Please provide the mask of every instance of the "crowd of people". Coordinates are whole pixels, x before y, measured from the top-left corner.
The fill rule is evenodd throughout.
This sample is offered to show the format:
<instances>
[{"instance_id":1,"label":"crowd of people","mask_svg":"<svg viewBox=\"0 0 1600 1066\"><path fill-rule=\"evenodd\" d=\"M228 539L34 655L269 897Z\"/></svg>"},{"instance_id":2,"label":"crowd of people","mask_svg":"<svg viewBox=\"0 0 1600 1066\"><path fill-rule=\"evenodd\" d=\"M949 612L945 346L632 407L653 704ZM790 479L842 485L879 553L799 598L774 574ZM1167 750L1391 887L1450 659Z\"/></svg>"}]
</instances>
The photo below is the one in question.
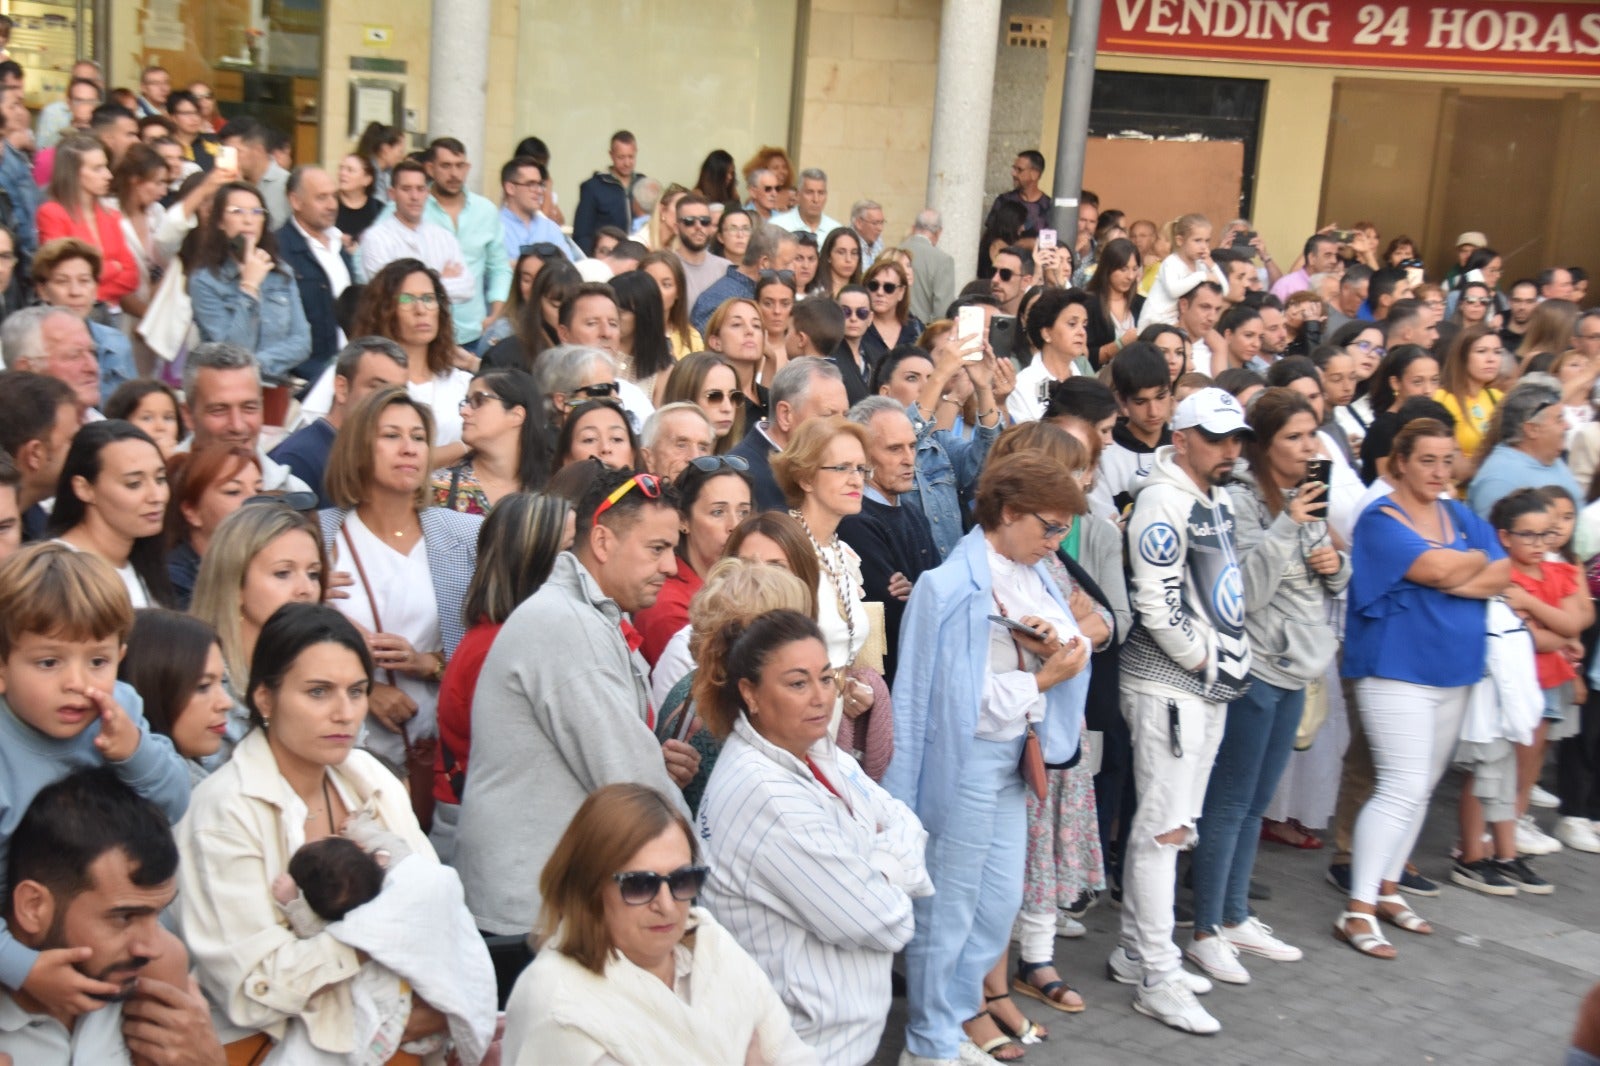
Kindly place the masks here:
<instances>
[{"instance_id":1,"label":"crowd of people","mask_svg":"<svg viewBox=\"0 0 1600 1066\"><path fill-rule=\"evenodd\" d=\"M1592 662L1600 541L1600 320L1576 266L1503 285L1501 258L1482 233L1462 233L1448 276L1428 281L1415 240L1329 224L1280 265L1247 220L1141 220L1084 191L1073 232L1052 231L1042 154L1020 152L971 263L941 250L938 211L891 223L870 199L829 217L827 173L764 145L742 166L718 149L689 186L644 176L635 135L620 130L567 220L550 192L550 152L531 136L499 170L499 203L469 190L466 147L446 135L411 153L401 130L372 126L333 173L292 161L282 135L149 67L126 107L86 62L33 130L2 62L5 314L0 336L0 859L8 886L0 942L0 1053L19 1063L459 1063L868 1062L878 1053L897 986L906 998L902 1066L1010 1062L1068 1029L1026 1017L1015 996L1067 1015L1091 1006L1054 966L1090 906L1120 907L1120 937L1101 949L1133 1009L1187 1034L1223 1027L1199 997L1304 954L1263 921L1272 889L1252 879L1260 841L1333 850L1332 936L1375 959L1434 929L1411 904L1439 890L1411 861L1434 788L1454 765L1464 776L1449 880L1494 898L1558 891L1529 860L1564 847L1600 855L1600 663Z\"/></svg>"}]
</instances>

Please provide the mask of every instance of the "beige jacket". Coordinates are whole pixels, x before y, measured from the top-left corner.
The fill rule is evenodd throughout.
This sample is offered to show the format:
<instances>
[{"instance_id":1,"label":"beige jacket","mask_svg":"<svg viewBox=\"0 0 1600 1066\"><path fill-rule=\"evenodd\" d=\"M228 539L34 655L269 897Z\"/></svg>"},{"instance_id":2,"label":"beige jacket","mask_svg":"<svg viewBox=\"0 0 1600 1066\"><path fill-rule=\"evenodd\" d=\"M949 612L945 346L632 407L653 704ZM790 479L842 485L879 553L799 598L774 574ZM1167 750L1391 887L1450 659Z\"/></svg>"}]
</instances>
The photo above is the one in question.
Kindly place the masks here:
<instances>
[{"instance_id":1,"label":"beige jacket","mask_svg":"<svg viewBox=\"0 0 1600 1066\"><path fill-rule=\"evenodd\" d=\"M357 953L325 932L308 939L297 938L276 906L270 892L272 881L287 869L289 858L304 842L305 806L281 775L262 729L255 729L238 744L230 761L195 789L188 812L176 828L181 857L176 911L180 935L187 945L205 994L232 1029L223 1028L225 1040L260 1031L281 1041L290 1021L299 1017L316 1047L335 1054L353 1051L354 1016L349 985L359 966ZM369 811L381 826L402 837L414 853L436 861L434 852L415 819L405 787L366 752L355 750L330 776L348 809Z\"/></svg>"}]
</instances>

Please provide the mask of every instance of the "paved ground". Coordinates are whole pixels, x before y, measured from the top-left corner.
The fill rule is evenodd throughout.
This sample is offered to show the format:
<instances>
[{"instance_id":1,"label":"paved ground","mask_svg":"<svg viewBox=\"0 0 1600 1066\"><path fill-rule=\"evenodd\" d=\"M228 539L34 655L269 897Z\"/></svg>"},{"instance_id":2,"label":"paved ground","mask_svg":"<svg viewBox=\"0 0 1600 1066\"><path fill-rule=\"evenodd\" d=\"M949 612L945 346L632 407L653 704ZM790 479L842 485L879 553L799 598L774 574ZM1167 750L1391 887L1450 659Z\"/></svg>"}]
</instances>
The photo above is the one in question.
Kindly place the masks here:
<instances>
[{"instance_id":1,"label":"paved ground","mask_svg":"<svg viewBox=\"0 0 1600 1066\"><path fill-rule=\"evenodd\" d=\"M1517 1066L1560 1064L1581 997L1600 977L1600 856L1567 852L1537 860L1537 869L1557 886L1554 896L1493 899L1450 885L1447 852L1454 836L1456 778L1451 774L1441 785L1415 859L1426 874L1444 884L1442 897L1412 903L1437 929L1431 938L1384 927L1400 954L1393 962L1366 959L1330 936L1331 925L1341 908L1339 894L1323 880L1328 851L1302 852L1265 844L1255 872L1275 890L1273 900L1255 905L1264 921L1307 954L1299 964L1280 964L1243 957L1254 978L1247 987L1221 985L1202 1001L1224 1026L1216 1037L1181 1034L1130 1009L1131 989L1105 980L1104 962L1115 941L1118 913L1103 902L1086 915L1087 938L1056 941L1060 971L1088 1002L1087 1011L1070 1017L1024 997L1015 997L1026 1014L1051 1028L1050 1041L1030 1047L1024 1062L1038 1066L1167 1063L1189 1066L1335 1062L1341 1066L1405 1066L1430 1063ZM875 1065L893 1066L903 1045L904 1001L897 998ZM1554 820L1544 811L1540 819L1548 829Z\"/></svg>"}]
</instances>

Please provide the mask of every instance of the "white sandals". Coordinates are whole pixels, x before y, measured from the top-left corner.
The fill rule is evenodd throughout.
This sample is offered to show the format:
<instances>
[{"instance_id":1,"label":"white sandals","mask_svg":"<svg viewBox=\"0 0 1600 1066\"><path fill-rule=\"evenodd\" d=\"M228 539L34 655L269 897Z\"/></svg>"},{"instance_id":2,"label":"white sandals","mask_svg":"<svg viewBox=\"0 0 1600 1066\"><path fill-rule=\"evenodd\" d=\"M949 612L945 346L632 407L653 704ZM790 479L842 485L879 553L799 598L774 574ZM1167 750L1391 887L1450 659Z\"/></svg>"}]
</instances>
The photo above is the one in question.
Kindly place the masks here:
<instances>
[{"instance_id":1,"label":"white sandals","mask_svg":"<svg viewBox=\"0 0 1600 1066\"><path fill-rule=\"evenodd\" d=\"M1381 953L1381 948L1392 948L1392 944L1380 932L1376 915L1351 911L1347 911L1342 913L1333 928L1333 935L1337 939L1348 944L1362 954L1374 958L1389 960L1394 958L1394 955ZM1359 920L1366 923L1368 932L1353 932L1348 928L1351 920Z\"/></svg>"},{"instance_id":2,"label":"white sandals","mask_svg":"<svg viewBox=\"0 0 1600 1066\"><path fill-rule=\"evenodd\" d=\"M1413 910L1405 898L1398 894L1377 896L1378 916L1383 920L1405 931L1421 935L1431 935L1434 931L1430 924ZM1387 913L1382 909L1387 906L1395 909L1391 913Z\"/></svg>"}]
</instances>

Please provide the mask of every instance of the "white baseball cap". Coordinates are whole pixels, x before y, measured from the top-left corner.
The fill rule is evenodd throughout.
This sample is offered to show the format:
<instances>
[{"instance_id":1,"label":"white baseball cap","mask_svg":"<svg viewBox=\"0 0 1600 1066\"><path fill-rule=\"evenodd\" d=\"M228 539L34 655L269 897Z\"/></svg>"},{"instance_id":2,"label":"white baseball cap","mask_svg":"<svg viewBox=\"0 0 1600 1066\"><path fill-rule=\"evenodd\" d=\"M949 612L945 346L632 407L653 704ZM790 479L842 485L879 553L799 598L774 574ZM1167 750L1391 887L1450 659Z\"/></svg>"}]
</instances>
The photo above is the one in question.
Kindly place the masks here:
<instances>
[{"instance_id":1,"label":"white baseball cap","mask_svg":"<svg viewBox=\"0 0 1600 1066\"><path fill-rule=\"evenodd\" d=\"M1190 394L1178 406L1171 424L1173 431L1197 428L1210 437L1218 438L1239 435L1253 437L1254 433L1246 421L1242 407L1233 395L1220 388L1208 387Z\"/></svg>"}]
</instances>

